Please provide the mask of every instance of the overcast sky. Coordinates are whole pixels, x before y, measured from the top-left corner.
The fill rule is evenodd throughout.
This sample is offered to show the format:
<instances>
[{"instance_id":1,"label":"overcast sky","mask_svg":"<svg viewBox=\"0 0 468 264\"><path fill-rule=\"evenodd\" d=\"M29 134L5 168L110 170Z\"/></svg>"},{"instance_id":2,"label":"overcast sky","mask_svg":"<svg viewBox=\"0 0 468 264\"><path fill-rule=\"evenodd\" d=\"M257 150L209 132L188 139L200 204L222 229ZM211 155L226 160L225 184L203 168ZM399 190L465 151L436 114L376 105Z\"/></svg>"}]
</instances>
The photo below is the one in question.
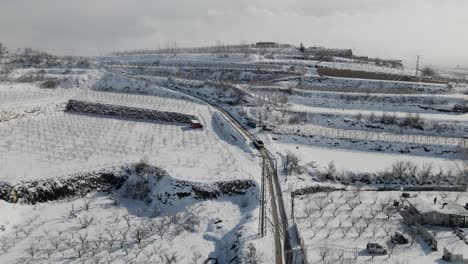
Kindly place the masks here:
<instances>
[{"instance_id":1,"label":"overcast sky","mask_svg":"<svg viewBox=\"0 0 468 264\"><path fill-rule=\"evenodd\" d=\"M219 40L225 43L238 44L242 42L273 41L295 44L316 45L340 48L352 48L356 54L394 58L401 58L413 63L417 54L424 55L423 63L453 65L459 64L468 65L468 0L290 0L286 1L274 0L71 0L0 0L0 41L13 48L33 47L58 53L96 55L109 51L164 47L169 43L177 42L178 46L213 45Z\"/></svg>"}]
</instances>

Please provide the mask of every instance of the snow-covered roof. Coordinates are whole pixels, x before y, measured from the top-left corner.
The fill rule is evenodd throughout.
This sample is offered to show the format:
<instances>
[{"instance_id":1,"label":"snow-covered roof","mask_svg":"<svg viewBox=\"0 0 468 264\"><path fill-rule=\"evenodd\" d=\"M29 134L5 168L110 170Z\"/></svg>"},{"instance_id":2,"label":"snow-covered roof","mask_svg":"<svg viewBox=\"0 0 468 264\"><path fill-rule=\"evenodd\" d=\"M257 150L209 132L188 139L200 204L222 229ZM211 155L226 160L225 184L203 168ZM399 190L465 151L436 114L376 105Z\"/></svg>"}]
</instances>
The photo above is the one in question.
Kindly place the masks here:
<instances>
[{"instance_id":1,"label":"snow-covered roof","mask_svg":"<svg viewBox=\"0 0 468 264\"><path fill-rule=\"evenodd\" d=\"M422 214L424 213L437 212L448 215L453 215L468 216L468 210L462 206L454 202L443 202L438 201L435 205L432 201L419 197L415 197L406 199L418 212ZM447 203L444 207L443 203Z\"/></svg>"}]
</instances>

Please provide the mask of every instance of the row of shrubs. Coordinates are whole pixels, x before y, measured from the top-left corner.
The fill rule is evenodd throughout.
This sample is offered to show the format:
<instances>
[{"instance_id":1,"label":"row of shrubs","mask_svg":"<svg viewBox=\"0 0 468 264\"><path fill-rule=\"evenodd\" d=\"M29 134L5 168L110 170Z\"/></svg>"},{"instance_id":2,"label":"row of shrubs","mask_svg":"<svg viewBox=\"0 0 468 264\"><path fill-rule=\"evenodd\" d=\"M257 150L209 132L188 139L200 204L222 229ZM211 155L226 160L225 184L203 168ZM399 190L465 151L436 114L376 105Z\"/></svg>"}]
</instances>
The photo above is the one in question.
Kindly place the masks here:
<instances>
[{"instance_id":1,"label":"row of shrubs","mask_svg":"<svg viewBox=\"0 0 468 264\"><path fill-rule=\"evenodd\" d=\"M406 117L404 118L398 118L394 112L394 114L390 114L384 113L379 117L377 117L373 112L368 116L367 120L373 123L378 122L382 124L393 125L397 125L403 127L409 127L418 129L423 130L423 125L424 127L425 122L422 117L418 114L414 114L408 113ZM357 120L361 120L363 117L362 113L355 116Z\"/></svg>"},{"instance_id":2,"label":"row of shrubs","mask_svg":"<svg viewBox=\"0 0 468 264\"><path fill-rule=\"evenodd\" d=\"M466 185L468 174L468 168L465 166L461 166L450 169L443 170L434 168L432 164L427 163L420 166L410 161L397 161L392 164L391 168L383 170L379 172L371 173L356 173L347 171L339 172L336 169L333 163L330 163L324 171L316 170L311 175L313 178L319 181L333 181L348 185L357 183L385 185L441 185Z\"/></svg>"}]
</instances>

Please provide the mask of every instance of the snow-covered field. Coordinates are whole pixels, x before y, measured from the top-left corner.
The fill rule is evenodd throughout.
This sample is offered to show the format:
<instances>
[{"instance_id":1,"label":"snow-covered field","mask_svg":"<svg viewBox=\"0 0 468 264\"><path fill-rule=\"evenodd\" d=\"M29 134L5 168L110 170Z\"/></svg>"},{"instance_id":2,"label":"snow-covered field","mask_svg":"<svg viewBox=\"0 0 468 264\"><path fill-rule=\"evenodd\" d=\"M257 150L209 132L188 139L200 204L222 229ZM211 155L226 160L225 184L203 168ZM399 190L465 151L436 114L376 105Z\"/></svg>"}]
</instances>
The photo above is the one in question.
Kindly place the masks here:
<instances>
[{"instance_id":1,"label":"snow-covered field","mask_svg":"<svg viewBox=\"0 0 468 264\"><path fill-rule=\"evenodd\" d=\"M10 182L32 179L65 175L71 172L126 162L137 161L143 158L148 159L150 163L162 164L174 177L202 181L255 178L259 170L254 156L247 150L237 146L230 141L231 136L214 129L213 114L215 110L207 105L187 100L153 96L83 90L71 91L59 89L55 91L64 102L66 97L83 100L190 114L199 117L205 128L201 130L192 130L187 125L166 123L146 122L76 114L61 113L57 111L51 111L40 116L0 123L0 153L0 178ZM24 92L36 91L37 97L29 97L43 104L41 89L28 87ZM24 107L22 100L18 102L21 97L17 96L11 98L18 108ZM47 97L47 102L53 98Z\"/></svg>"},{"instance_id":2,"label":"snow-covered field","mask_svg":"<svg viewBox=\"0 0 468 264\"><path fill-rule=\"evenodd\" d=\"M129 197L132 193L125 185L116 196L110 196L104 193L89 194L83 198L73 198L33 205L11 204L0 200L0 223L3 229L0 244L0 263L167 263L168 258L179 263L200 263L212 257L224 262L227 257L235 256L231 245L251 241L250 237L256 234L256 218L255 210L258 204L252 199L255 192L249 192L243 196L232 196L208 200L198 200L188 197L177 199L169 196L162 199L156 194L168 192L175 187L162 181L152 187L150 200L140 200Z\"/></svg>"},{"instance_id":3,"label":"snow-covered field","mask_svg":"<svg viewBox=\"0 0 468 264\"><path fill-rule=\"evenodd\" d=\"M420 166L427 164L432 164L435 168L450 169L454 167L460 161L454 160L448 160L443 158L421 157L401 154L383 153L373 153L364 151L335 149L297 144L289 143L275 142L272 148L272 150L282 151L282 155L285 156L288 151L298 156L301 161L301 164L306 164L310 162L314 162L323 166L326 166L333 161L338 171L371 172L377 172L384 169L388 169L397 161L405 160L406 161L411 161Z\"/></svg>"},{"instance_id":4,"label":"snow-covered field","mask_svg":"<svg viewBox=\"0 0 468 264\"><path fill-rule=\"evenodd\" d=\"M400 70L342 59L330 63L298 59L301 54L294 47L225 53L197 53L121 55L90 59L89 67L15 65L14 69L0 85L0 188L5 183L13 185L28 181L41 188L44 178L60 186L59 178L67 178L77 173L141 162L165 170L172 180L152 182L151 176L132 175L117 192L88 191L79 198L73 197L36 204L14 204L0 200L0 263L170 263L173 255L179 263L201 263L213 256L222 264L235 257L243 257L251 242L255 245L264 263L274 263L274 239L271 225L267 219L267 237L258 238L258 187L262 173L258 155L252 144L218 109L203 102L200 98L222 107L241 123L256 122L257 128L248 128L278 159L278 167L285 165L285 156L297 158L297 168L286 177L281 169L279 175L288 216L295 219L310 263L319 263L322 258L332 264L349 258L352 263L392 263L417 259L414 263L426 263L440 260L440 252L432 252L420 237L412 246L393 247L391 256L369 256L364 249L369 239L388 243L386 230L405 230L401 217L393 211L387 216L389 204L401 194L397 192L362 192L359 198L349 191L296 196L293 215L290 210L290 192L317 184L339 186L358 184L373 188L383 179L375 176L375 181L344 181L336 175L374 175L391 170L396 163L414 165L400 177L412 174L412 180L395 179L392 184L457 185L465 178L450 172L465 160L460 151L468 143L462 139L468 131L467 87L390 81L339 78L318 76L315 66L398 74L408 73L408 69ZM194 116L203 124L203 129L191 129L189 124L134 119L65 112L69 99L144 109L171 112ZM250 181L255 183L243 194L213 195L209 192L218 182ZM439 229L441 244L463 247L449 230ZM16 191L9 192L0 190L0 196L16 203ZM207 189L188 191L182 186L186 184L205 184ZM145 199L130 197L125 191L144 190ZM136 178L151 186L130 185ZM334 172L332 176L318 177L326 170ZM464 193L459 204L468 199ZM260 131L261 124L266 126L267 131ZM176 194L170 190L181 188ZM449 176L455 180L440 179Z\"/></svg>"},{"instance_id":5,"label":"snow-covered field","mask_svg":"<svg viewBox=\"0 0 468 264\"><path fill-rule=\"evenodd\" d=\"M39 88L37 84L11 82L0 85L0 136L0 182L5 182L13 185L22 181L63 178L75 173L143 160L148 164L156 165L167 171L174 179L208 183L235 180L259 180L260 168L249 141L238 134L233 141L234 130L214 108L182 94L146 83L106 72L92 70L73 75L61 75L59 87L50 90ZM89 198L73 198L32 205L12 204L0 200L0 226L1 246L0 263L159 263L165 262L174 255L180 263L193 263L194 259L199 263L213 257L223 261L235 242L241 255L250 242L256 243L257 207L256 192L244 197L228 197L220 199L193 200L187 207L161 208L156 215L151 215L144 202L123 197L117 207L106 193L88 194ZM94 102L174 112L196 116L203 125L203 129L191 129L188 124L117 118L64 112L66 102L70 99L76 99ZM138 228L162 221L168 227L167 234L159 234L153 230L146 235L143 242L136 242ZM195 230L185 231L173 217L185 218L187 214L196 215ZM258 250L267 262L272 254L267 246L257 245ZM87 200L96 198L91 207L85 211L82 206ZM81 223L92 218L90 227L82 227ZM125 222L128 217L132 222L131 230ZM72 207L77 211L71 216ZM123 93L132 91L139 94ZM168 189L172 186L160 186Z\"/></svg>"}]
</instances>

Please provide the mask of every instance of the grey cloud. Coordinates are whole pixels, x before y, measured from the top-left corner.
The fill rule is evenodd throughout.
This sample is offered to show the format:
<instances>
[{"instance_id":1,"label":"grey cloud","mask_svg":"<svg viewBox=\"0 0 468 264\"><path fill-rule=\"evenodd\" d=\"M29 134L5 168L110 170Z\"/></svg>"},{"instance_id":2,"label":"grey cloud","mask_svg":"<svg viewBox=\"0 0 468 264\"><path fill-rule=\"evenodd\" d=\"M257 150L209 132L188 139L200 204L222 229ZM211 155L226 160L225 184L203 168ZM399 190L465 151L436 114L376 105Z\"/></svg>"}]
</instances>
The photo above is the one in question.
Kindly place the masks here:
<instances>
[{"instance_id":1,"label":"grey cloud","mask_svg":"<svg viewBox=\"0 0 468 264\"><path fill-rule=\"evenodd\" d=\"M242 41L253 42L260 40L271 40L295 44L303 42L309 45L322 45L354 48L357 52L374 56L411 58L418 53L424 54L427 61L447 64L468 63L468 36L462 33L466 27L467 19L468 2L464 0L449 0L445 1L431 0L330 0L326 1L312 0L239 0L235 1L221 0L140 0L136 1L124 0L72 0L0 0L0 40L13 47L35 47L63 53L70 53L72 49L83 54L96 54L104 51L143 48L154 48L175 41L181 46L208 45L220 40L231 43L238 43Z\"/></svg>"}]
</instances>

